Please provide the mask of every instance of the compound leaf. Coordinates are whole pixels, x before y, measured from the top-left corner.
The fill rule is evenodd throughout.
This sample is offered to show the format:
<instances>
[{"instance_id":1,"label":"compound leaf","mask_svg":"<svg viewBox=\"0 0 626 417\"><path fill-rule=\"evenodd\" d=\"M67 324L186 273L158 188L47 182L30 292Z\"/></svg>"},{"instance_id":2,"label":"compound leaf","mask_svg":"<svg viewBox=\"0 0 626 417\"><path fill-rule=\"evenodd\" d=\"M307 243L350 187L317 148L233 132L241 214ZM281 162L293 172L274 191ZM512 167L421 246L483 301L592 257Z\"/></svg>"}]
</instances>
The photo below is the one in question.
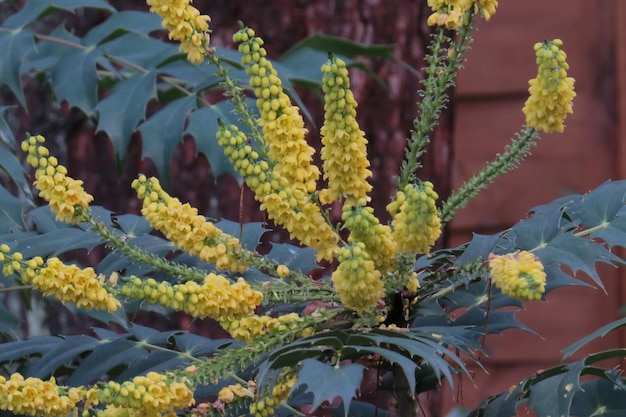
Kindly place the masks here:
<instances>
[{"instance_id":1,"label":"compound leaf","mask_svg":"<svg viewBox=\"0 0 626 417\"><path fill-rule=\"evenodd\" d=\"M315 409L325 401L331 402L339 396L342 400L345 414L343 415L347 416L351 400L355 395L361 383L365 366L355 363L344 366L333 366L329 364L312 359L304 359L298 374L298 378L292 389L295 389L302 385L307 385L307 391L312 392L314 397L311 409ZM311 384L312 381L323 382Z\"/></svg>"}]
</instances>

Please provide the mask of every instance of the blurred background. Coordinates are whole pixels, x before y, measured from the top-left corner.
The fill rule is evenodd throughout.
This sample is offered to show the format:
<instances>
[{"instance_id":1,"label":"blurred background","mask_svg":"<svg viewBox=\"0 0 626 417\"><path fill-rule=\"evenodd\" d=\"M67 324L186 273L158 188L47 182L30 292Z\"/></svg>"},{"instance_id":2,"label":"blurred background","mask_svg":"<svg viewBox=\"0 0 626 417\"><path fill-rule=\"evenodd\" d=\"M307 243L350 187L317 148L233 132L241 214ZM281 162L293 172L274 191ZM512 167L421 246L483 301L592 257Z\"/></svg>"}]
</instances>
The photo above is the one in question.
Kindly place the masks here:
<instances>
[{"instance_id":1,"label":"blurred background","mask_svg":"<svg viewBox=\"0 0 626 417\"><path fill-rule=\"evenodd\" d=\"M526 216L530 208L570 193L585 193L608 179L626 179L626 97L626 2L609 0L543 0L501 1L495 16L488 22L480 21L468 59L424 159L420 177L433 182L443 198L505 147L525 121L521 109L527 96L528 80L536 75L533 43L560 37L569 56L570 75L576 79L577 96L564 134L545 135L532 156L517 170L501 178L460 213L446 231L439 246L456 246L470 239L472 233L490 234L505 229ZM395 60L364 60L380 79L352 70L352 88L359 104L358 121L368 137L374 189L371 200L382 221L404 153L404 146L415 115L421 71L408 71L405 65L421 69L430 31L425 23L430 11L425 1L413 0L196 0L193 5L212 17L212 44L217 47L233 47L230 39L240 19L262 36L271 59L277 59L296 42L316 33L341 36L363 43L393 44ZM601 270L607 290L580 287L561 289L549 295L547 302L531 302L517 316L539 335L515 331L488 338L485 343L487 372L476 370L475 381L456 381L457 391L429 397L425 403L431 416L443 415L456 406L472 407L485 397L505 390L536 371L560 362L562 348L617 317L626 300L625 275L620 271L606 267ZM138 211L139 205L129 185L138 172L155 173L150 161L140 160L141 137L136 134L131 141L126 162L117 162L107 136L94 134L94 125L77 110L54 104L48 91L30 82L26 88L30 112L16 114L12 121L17 139L28 132L45 134L73 177L84 179L86 189L95 196L96 203L121 213ZM227 175L215 177L205 156L197 154L192 138L184 138L172 157L173 193L208 216L246 222L264 220L250 194L241 190L236 179ZM323 119L321 100L313 93L300 91L312 117L308 122L312 143L319 143L318 131ZM79 15L66 16L68 27L81 34L107 17L92 10ZM585 350L624 345L623 335L615 332ZM144 2L136 0L110 1L118 9L147 10ZM0 94L1 105L13 104L15 100L6 90ZM4 16L11 10L2 6Z\"/></svg>"}]
</instances>

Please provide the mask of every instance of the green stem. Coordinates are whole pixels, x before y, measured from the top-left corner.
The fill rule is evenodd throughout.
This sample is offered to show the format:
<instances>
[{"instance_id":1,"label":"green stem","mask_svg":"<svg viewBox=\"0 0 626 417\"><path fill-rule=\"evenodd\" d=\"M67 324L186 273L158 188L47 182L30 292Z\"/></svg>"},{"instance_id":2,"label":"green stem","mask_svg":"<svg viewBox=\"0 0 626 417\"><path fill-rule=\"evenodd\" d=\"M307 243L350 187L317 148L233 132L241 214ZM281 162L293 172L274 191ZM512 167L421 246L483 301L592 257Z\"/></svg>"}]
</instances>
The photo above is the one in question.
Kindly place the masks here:
<instances>
[{"instance_id":1,"label":"green stem","mask_svg":"<svg viewBox=\"0 0 626 417\"><path fill-rule=\"evenodd\" d=\"M230 101L235 107L235 112L241 117L240 121L250 129L252 138L258 143L258 152L261 157L266 156L268 151L267 146L263 135L259 129L257 122L247 105L245 96L242 88L238 86L236 81L231 78L229 74L229 69L223 65L223 60L218 56L213 54L208 56L209 62L216 66L218 70L217 74L225 80L220 84L225 87L227 91L226 95L230 97Z\"/></svg>"},{"instance_id":2,"label":"green stem","mask_svg":"<svg viewBox=\"0 0 626 417\"><path fill-rule=\"evenodd\" d=\"M445 34L446 30L440 27L429 45L430 53L424 58L429 65L424 69L426 76L423 82L424 89L418 92L422 99L418 104L417 116L414 122L414 128L409 139L405 156L397 183L399 191L416 179L416 172L421 166L419 159L424 152L424 148L430 141L430 136L438 123L438 119L449 98L447 92L455 83L456 74L464 61L463 54L469 48L468 44L472 40L470 33L472 26L472 14L469 14L467 25L458 31L458 39L455 43ZM448 49L447 44L452 44Z\"/></svg>"},{"instance_id":3,"label":"green stem","mask_svg":"<svg viewBox=\"0 0 626 417\"><path fill-rule=\"evenodd\" d=\"M478 173L473 176L454 192L450 196L442 205L440 212L440 216L443 223L449 222L455 215L458 210L464 207L472 199L478 195L479 191L486 188L490 184L499 176L516 168L526 157L530 155L530 149L536 144L536 140L540 139L537 131L525 125L521 132L517 133L511 144L507 146L502 154L498 154L494 160L490 162Z\"/></svg>"},{"instance_id":4,"label":"green stem","mask_svg":"<svg viewBox=\"0 0 626 417\"><path fill-rule=\"evenodd\" d=\"M18 291L31 289L33 288L32 285L22 285L18 286L6 287L0 288L0 293L5 293L14 291Z\"/></svg>"}]
</instances>

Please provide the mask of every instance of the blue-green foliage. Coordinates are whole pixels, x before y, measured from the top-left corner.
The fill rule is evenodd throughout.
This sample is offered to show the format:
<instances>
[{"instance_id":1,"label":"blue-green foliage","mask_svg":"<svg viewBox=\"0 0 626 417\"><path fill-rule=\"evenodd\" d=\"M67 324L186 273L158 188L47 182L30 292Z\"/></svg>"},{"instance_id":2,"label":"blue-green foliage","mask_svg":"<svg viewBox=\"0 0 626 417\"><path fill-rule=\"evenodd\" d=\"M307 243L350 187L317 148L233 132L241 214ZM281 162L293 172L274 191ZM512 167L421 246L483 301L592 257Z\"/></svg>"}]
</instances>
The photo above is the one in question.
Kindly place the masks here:
<instances>
[{"instance_id":1,"label":"blue-green foliage","mask_svg":"<svg viewBox=\"0 0 626 417\"><path fill-rule=\"evenodd\" d=\"M366 332L348 329L325 332L306 337L269 352L249 372L258 372L259 386L272 385L283 367L300 369L291 400L316 405L341 397L343 403L332 415L384 416L378 408L352 398L360 389L368 357L378 357L385 376L377 389L394 393L400 384L413 394L436 389L441 378L453 383L455 373L468 372L461 356L475 359L485 335L515 328L533 332L517 320L513 308L523 305L492 287L484 264L490 255L528 249L541 259L548 276L547 292L566 285L602 285L596 263L620 264L624 262L610 250L614 247L626 247L626 181L609 181L587 194L567 196L532 210L529 218L500 233L491 236L475 235L471 241L457 248L438 251L419 259L415 266L422 288L419 301L401 299L389 309L408 326L402 331L375 329ZM96 0L27 1L24 8L4 21L0 30L0 84L11 90L22 106L26 106L22 80L36 76L48 82L56 99L84 111L111 140L118 158L123 159L132 133L139 131L142 137L142 156L152 159L164 184L168 184L170 156L186 133L195 139L198 151L206 155L215 176L235 173L216 143L217 119L236 122L230 103L205 104L200 95L206 90L218 87L221 80L208 65L198 66L188 63L175 45L156 40L149 34L161 29L158 16L137 12L117 12L108 3ZM188 366L192 357L216 355L238 344L229 339L214 340L178 330L164 332L130 323L124 310L115 314L73 311L122 329L94 328L94 335L36 337L18 341L20 320L5 308L0 308L0 333L15 340L0 345L0 364L9 364L27 376L60 377L69 385L89 384L103 377L124 380L149 371L160 371ZM625 413L624 381L620 373L598 367L598 361L626 356L624 348L602 352L549 369L521 382L513 391L489 398L469 415L490 417L515 415L518 405L527 404L540 416L613 416ZM0 106L0 165L18 187L19 198L0 186L0 241L29 257L62 255L76 249L91 251L105 242L86 225L70 226L57 222L47 207L34 208L24 169L17 155L15 139L3 115L10 109ZM330 49L347 59L358 54L391 59L389 47L358 44L340 39L318 35L295 46L275 64L289 93L295 85L319 88L320 68ZM94 205L94 217L132 245L150 253L209 271L213 267L181 252L168 241L156 235L141 216L116 214ZM71 11L83 7L95 7L110 13L110 17L80 39L60 25L43 38L28 26L56 11ZM305 274L316 267L314 251L285 244L274 244L267 256ZM128 275L144 275L156 272L113 251L105 256L96 269L104 274L122 271ZM223 221L217 226L240 239L246 249L255 250L265 230L260 223L245 224ZM235 50L217 49L230 65L230 75L245 87L246 79ZM566 350L566 357L591 340L626 324L622 319L604 327ZM268 277L261 270L246 272L248 280L262 280ZM146 107L157 99L160 109L147 115ZM344 360L351 361L348 366L333 366ZM2 282L8 288L16 283L9 279ZM581 376L596 378L581 383ZM205 390L214 396L216 386ZM108 92L100 102L99 93Z\"/></svg>"}]
</instances>

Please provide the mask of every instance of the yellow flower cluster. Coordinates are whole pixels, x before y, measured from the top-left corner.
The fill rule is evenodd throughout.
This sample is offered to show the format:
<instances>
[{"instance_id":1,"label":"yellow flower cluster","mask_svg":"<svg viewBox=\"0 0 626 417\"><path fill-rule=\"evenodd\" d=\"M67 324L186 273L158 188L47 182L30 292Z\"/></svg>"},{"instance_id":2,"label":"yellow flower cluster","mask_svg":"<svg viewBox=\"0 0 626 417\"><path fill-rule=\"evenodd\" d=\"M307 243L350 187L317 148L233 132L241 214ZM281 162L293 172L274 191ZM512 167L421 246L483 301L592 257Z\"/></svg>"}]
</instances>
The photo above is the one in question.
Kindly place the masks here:
<instances>
[{"instance_id":1,"label":"yellow flower cluster","mask_svg":"<svg viewBox=\"0 0 626 417\"><path fill-rule=\"evenodd\" d=\"M290 232L290 237L298 239L303 244L317 251L318 260L325 259L330 261L334 258L338 250L339 236L325 219L318 205L312 201L302 190L294 189L281 179L272 179L272 192L266 195L261 202L261 209L266 211L269 218L282 225Z\"/></svg>"},{"instance_id":2,"label":"yellow flower cluster","mask_svg":"<svg viewBox=\"0 0 626 417\"><path fill-rule=\"evenodd\" d=\"M376 307L378 300L384 296L383 285L380 272L375 267L374 263L365 248L365 244L361 242L353 242L342 248L338 254L339 265L331 277L332 280L343 304L347 307L354 310L360 314L371 310Z\"/></svg>"},{"instance_id":3,"label":"yellow flower cluster","mask_svg":"<svg viewBox=\"0 0 626 417\"><path fill-rule=\"evenodd\" d=\"M0 375L0 409L9 411L14 414L36 416L66 417L72 412L77 412L77 404L84 399L86 393L83 387L67 388L58 386L53 376L47 381L36 378L24 378L19 372L11 375L8 380Z\"/></svg>"},{"instance_id":4,"label":"yellow flower cluster","mask_svg":"<svg viewBox=\"0 0 626 417\"><path fill-rule=\"evenodd\" d=\"M106 404L107 408L98 415L105 416L117 416L121 415L138 416L153 416L157 417L166 416L176 416L174 410L184 408L194 404L193 393L184 381L168 380L167 376L155 372L151 372L144 376L137 376L131 381L126 381L121 384L113 381L106 382L98 391L98 402Z\"/></svg>"},{"instance_id":5,"label":"yellow flower cluster","mask_svg":"<svg viewBox=\"0 0 626 417\"><path fill-rule=\"evenodd\" d=\"M199 11L190 4L193 0L147 0L147 3L150 7L150 12L158 14L162 19L162 26L168 30L170 39L176 40L181 43L179 49L187 54L187 58L190 62L198 64L202 62L210 42L210 32L208 22L210 22L210 17L206 15L201 15Z\"/></svg>"},{"instance_id":6,"label":"yellow flower cluster","mask_svg":"<svg viewBox=\"0 0 626 417\"><path fill-rule=\"evenodd\" d=\"M290 391L297 379L296 375L290 375L282 382L276 383L272 389L272 393L269 398L265 398L251 404L249 408L250 414L255 417L271 417L275 415L274 407L278 405L282 401L288 397Z\"/></svg>"},{"instance_id":7,"label":"yellow flower cluster","mask_svg":"<svg viewBox=\"0 0 626 417\"><path fill-rule=\"evenodd\" d=\"M468 24L468 12L475 13L480 13L488 21L496 11L498 4L498 0L428 0L427 4L430 6L433 12L427 20L427 24L431 26L442 26L448 29L458 29Z\"/></svg>"},{"instance_id":8,"label":"yellow flower cluster","mask_svg":"<svg viewBox=\"0 0 626 417\"><path fill-rule=\"evenodd\" d=\"M279 171L272 169L267 161L259 160L259 154L251 148L244 133L235 126L221 126L217 134L218 142L231 162L242 175L250 189L254 191L256 200L261 202L261 209L268 213L269 218L282 225L290 232L292 238L296 238L302 243L318 251L318 259L332 260L337 252L339 237L325 219L318 205L312 201L308 192L300 188L292 188L287 178L281 175Z\"/></svg>"},{"instance_id":9,"label":"yellow flower cluster","mask_svg":"<svg viewBox=\"0 0 626 417\"><path fill-rule=\"evenodd\" d=\"M36 169L34 186L39 190L39 196L48 202L51 210L55 215L56 219L70 224L75 224L85 219L84 215L89 211L89 204L94 198L84 190L82 186L83 182L67 176L67 169L62 165L58 164L58 160L49 154L49 150L41 144L45 142L45 137L39 136L31 136L22 142L21 147L23 151L28 153L27 162Z\"/></svg>"},{"instance_id":10,"label":"yellow flower cluster","mask_svg":"<svg viewBox=\"0 0 626 417\"><path fill-rule=\"evenodd\" d=\"M147 179L143 174L131 183L139 198L143 200L142 214L154 228L164 233L168 240L191 255L198 256L201 260L214 263L219 271L229 269L233 272L242 272L246 269L246 265L237 259L237 254L241 249L240 243L238 239L223 232L203 216L198 214L198 210L187 203L182 204L179 199L169 196L161 187L157 178Z\"/></svg>"},{"instance_id":11,"label":"yellow flower cluster","mask_svg":"<svg viewBox=\"0 0 626 417\"><path fill-rule=\"evenodd\" d=\"M395 257L395 245L392 237L391 228L386 225L382 225L373 213L373 208L365 206L365 202L363 199L355 206L344 205L342 215L345 227L350 230L349 242L363 242L366 250L374 263L377 270L384 274L388 272L393 268Z\"/></svg>"},{"instance_id":12,"label":"yellow flower cluster","mask_svg":"<svg viewBox=\"0 0 626 417\"><path fill-rule=\"evenodd\" d=\"M310 193L316 190L316 182L320 175L319 168L311 163L315 151L314 147L309 146L305 138L307 131L304 126L304 122L298 107L292 105L290 99L283 90L281 81L271 63L266 57L267 52L263 47L263 40L255 35L252 29L247 28L239 31L233 36L233 41L240 44L238 48L242 55L242 63L246 68L246 73L250 78L249 83L257 98L256 104L260 114L259 124L263 129L263 133L268 149L268 157L277 163L273 169L286 179L293 188L300 189Z\"/></svg>"},{"instance_id":13,"label":"yellow flower cluster","mask_svg":"<svg viewBox=\"0 0 626 417\"><path fill-rule=\"evenodd\" d=\"M325 113L324 124L320 131L323 147L321 154L324 170L324 179L328 180L328 188L321 191L319 195L320 201L325 204L329 204L344 198L347 204L355 204L362 199L368 199L367 194L373 187L366 181L372 174L369 168L369 161L367 157L367 141L355 118L357 103L350 88L350 82L345 62L332 55L327 63L322 66L322 85L325 101L324 109Z\"/></svg>"},{"instance_id":14,"label":"yellow flower cluster","mask_svg":"<svg viewBox=\"0 0 626 417\"><path fill-rule=\"evenodd\" d=\"M230 403L237 397L241 398L246 397L254 398L253 390L248 387L244 387L239 383L231 385L221 388L218 394L218 399L225 403Z\"/></svg>"},{"instance_id":15,"label":"yellow flower cluster","mask_svg":"<svg viewBox=\"0 0 626 417\"><path fill-rule=\"evenodd\" d=\"M563 45L560 39L535 44L534 48L536 52L538 71L537 77L529 81L530 86L529 91L530 95L523 108L528 126L547 133L554 132L564 132L564 121L568 113L572 113L572 102L576 94L574 90L574 79L567 76L568 65L566 61L567 55L559 48Z\"/></svg>"},{"instance_id":16,"label":"yellow flower cluster","mask_svg":"<svg viewBox=\"0 0 626 417\"><path fill-rule=\"evenodd\" d=\"M44 264L44 260L38 256L28 260L24 260L22 254L18 252L9 255L10 248L4 244L0 246L0 261L4 262L3 274L7 276L17 272L24 284L29 284L44 295L53 297L64 303L74 303L78 307L90 310L106 310L112 313L121 307L120 302L102 286L103 277L98 277L92 267L82 269L75 265L66 265L56 257L50 258Z\"/></svg>"},{"instance_id":17,"label":"yellow flower cluster","mask_svg":"<svg viewBox=\"0 0 626 417\"><path fill-rule=\"evenodd\" d=\"M441 222L434 201L439 197L433 189L433 184L429 182L424 182L417 185L409 184L402 191L398 191L395 200L387 206L387 210L392 214L393 218L392 222L393 236L398 252L403 253L413 253L417 254L428 253L441 233Z\"/></svg>"},{"instance_id":18,"label":"yellow flower cluster","mask_svg":"<svg viewBox=\"0 0 626 417\"><path fill-rule=\"evenodd\" d=\"M520 300L539 300L545 291L546 277L543 266L538 258L531 253L526 251L523 251L504 255L495 255L491 254L489 258L489 267L493 283L497 287L505 294Z\"/></svg>"},{"instance_id":19,"label":"yellow flower cluster","mask_svg":"<svg viewBox=\"0 0 626 417\"><path fill-rule=\"evenodd\" d=\"M273 332L283 332L287 330L294 329L302 322L302 318L296 313L291 313L276 318L265 315L260 316L254 315L238 318L239 319L224 316L218 319L220 324L231 336L234 339L248 343L255 339L258 336Z\"/></svg>"},{"instance_id":20,"label":"yellow flower cluster","mask_svg":"<svg viewBox=\"0 0 626 417\"><path fill-rule=\"evenodd\" d=\"M173 285L167 282L158 282L151 278L144 281L137 277L131 278L118 290L122 296L137 299L187 313L195 317L219 319L223 317L239 317L253 314L256 307L261 303L263 298L262 294L251 289L249 285L243 278L239 278L237 282L232 285L225 277L213 273L209 273L202 284L191 281L181 284Z\"/></svg>"}]
</instances>

